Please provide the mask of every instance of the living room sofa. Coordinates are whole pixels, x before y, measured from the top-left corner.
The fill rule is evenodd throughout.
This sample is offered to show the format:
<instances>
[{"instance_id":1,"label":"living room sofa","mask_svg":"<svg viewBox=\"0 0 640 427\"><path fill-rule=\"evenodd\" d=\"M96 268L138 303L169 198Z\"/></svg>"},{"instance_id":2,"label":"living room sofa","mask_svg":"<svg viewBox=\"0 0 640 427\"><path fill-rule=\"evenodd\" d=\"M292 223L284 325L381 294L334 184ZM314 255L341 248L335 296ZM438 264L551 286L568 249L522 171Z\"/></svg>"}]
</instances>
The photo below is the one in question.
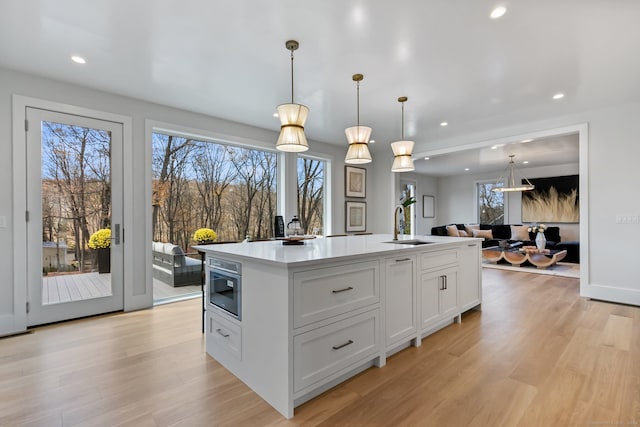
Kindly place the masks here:
<instances>
[{"instance_id":1,"label":"living room sofa","mask_svg":"<svg viewBox=\"0 0 640 427\"><path fill-rule=\"evenodd\" d=\"M187 256L180 246L170 243L152 242L153 273L153 277L174 287L192 285L199 285L201 282L201 261Z\"/></svg>"},{"instance_id":2,"label":"living room sofa","mask_svg":"<svg viewBox=\"0 0 640 427\"><path fill-rule=\"evenodd\" d=\"M522 227L528 227L527 225L517 224L450 224L446 225L433 227L431 230L431 235L446 236L455 236L455 229L452 235L451 230L455 227L460 234L459 237L474 237L473 229L481 230L475 233L478 237L483 237L482 248L498 246L500 241L506 240L510 243L520 243L523 245L535 245L535 233L526 232L526 239L521 235L517 238L511 234L519 228L521 232ZM552 226L545 229L546 249L553 249L561 242L560 229L556 226Z\"/></svg>"}]
</instances>

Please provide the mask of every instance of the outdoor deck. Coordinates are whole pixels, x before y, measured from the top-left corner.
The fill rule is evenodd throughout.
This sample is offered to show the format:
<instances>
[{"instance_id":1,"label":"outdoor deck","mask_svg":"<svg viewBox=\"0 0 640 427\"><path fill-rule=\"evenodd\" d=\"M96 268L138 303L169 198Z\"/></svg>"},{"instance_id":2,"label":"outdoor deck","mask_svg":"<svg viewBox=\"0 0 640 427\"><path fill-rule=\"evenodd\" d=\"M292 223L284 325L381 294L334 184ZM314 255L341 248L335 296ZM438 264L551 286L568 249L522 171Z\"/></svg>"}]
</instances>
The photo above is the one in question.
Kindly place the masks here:
<instances>
[{"instance_id":1,"label":"outdoor deck","mask_svg":"<svg viewBox=\"0 0 640 427\"><path fill-rule=\"evenodd\" d=\"M103 297L111 295L111 277L110 273L106 273L100 274L96 272L89 273L69 274L50 276L44 276L42 282L42 304L45 305L63 303ZM169 299L196 293L199 295L201 291L200 286L184 286L175 288L160 281L153 278L154 301Z\"/></svg>"}]
</instances>

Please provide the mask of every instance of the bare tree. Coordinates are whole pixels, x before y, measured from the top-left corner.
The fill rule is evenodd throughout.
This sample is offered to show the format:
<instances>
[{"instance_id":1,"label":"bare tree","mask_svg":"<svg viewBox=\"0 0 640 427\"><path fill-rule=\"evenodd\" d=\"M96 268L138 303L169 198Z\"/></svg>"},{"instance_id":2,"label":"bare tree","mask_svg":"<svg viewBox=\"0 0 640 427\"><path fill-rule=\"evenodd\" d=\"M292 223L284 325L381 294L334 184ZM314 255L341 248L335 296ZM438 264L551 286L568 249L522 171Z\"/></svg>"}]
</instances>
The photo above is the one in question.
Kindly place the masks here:
<instances>
[{"instance_id":1,"label":"bare tree","mask_svg":"<svg viewBox=\"0 0 640 427\"><path fill-rule=\"evenodd\" d=\"M192 166L195 172L197 189L200 197L201 208L201 214L198 220L199 226L196 228L207 227L219 231L223 212L222 199L225 192L237 175L237 171L230 159L231 148L222 145L211 143L200 143L196 151L192 160Z\"/></svg>"},{"instance_id":2,"label":"bare tree","mask_svg":"<svg viewBox=\"0 0 640 427\"><path fill-rule=\"evenodd\" d=\"M308 234L315 228L321 229L323 221L322 215L323 209L324 161L300 157L298 160L298 187L297 196L298 214L302 228L305 234Z\"/></svg>"}]
</instances>

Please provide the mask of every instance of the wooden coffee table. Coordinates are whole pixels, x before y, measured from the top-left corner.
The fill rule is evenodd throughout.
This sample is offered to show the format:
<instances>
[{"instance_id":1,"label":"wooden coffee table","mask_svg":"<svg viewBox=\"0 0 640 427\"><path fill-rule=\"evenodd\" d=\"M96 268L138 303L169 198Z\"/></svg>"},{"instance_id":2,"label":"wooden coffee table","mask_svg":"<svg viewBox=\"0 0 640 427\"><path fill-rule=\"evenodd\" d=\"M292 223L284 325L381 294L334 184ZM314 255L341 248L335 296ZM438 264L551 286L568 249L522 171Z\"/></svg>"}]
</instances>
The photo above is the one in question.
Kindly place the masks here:
<instances>
[{"instance_id":1,"label":"wooden coffee table","mask_svg":"<svg viewBox=\"0 0 640 427\"><path fill-rule=\"evenodd\" d=\"M556 264L567 256L567 250L538 250L521 248L513 249L502 249L496 246L483 249L482 254L483 258L489 262L496 263L503 259L510 263L513 266L521 266L524 262L528 262L540 269L545 269Z\"/></svg>"}]
</instances>

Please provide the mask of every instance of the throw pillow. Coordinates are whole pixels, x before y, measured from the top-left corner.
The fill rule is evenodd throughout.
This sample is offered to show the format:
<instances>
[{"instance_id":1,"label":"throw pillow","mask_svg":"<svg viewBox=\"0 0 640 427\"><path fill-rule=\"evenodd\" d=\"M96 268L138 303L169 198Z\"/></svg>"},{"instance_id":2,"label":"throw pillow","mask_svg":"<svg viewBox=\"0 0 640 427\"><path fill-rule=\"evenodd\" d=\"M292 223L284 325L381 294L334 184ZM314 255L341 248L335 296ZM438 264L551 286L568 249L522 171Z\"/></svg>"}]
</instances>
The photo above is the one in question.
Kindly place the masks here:
<instances>
[{"instance_id":1,"label":"throw pillow","mask_svg":"<svg viewBox=\"0 0 640 427\"><path fill-rule=\"evenodd\" d=\"M511 240L525 241L529 241L529 237L528 226L524 225L511 225Z\"/></svg>"},{"instance_id":2,"label":"throw pillow","mask_svg":"<svg viewBox=\"0 0 640 427\"><path fill-rule=\"evenodd\" d=\"M480 225L478 224L465 224L465 230L468 236L472 236L473 234L473 230L480 230Z\"/></svg>"},{"instance_id":3,"label":"throw pillow","mask_svg":"<svg viewBox=\"0 0 640 427\"><path fill-rule=\"evenodd\" d=\"M473 237L484 238L488 240L492 240L493 238L492 230L472 230L472 233Z\"/></svg>"},{"instance_id":4,"label":"throw pillow","mask_svg":"<svg viewBox=\"0 0 640 427\"><path fill-rule=\"evenodd\" d=\"M458 230L459 236L462 237L469 237L469 233L468 235L467 231L463 230Z\"/></svg>"},{"instance_id":5,"label":"throw pillow","mask_svg":"<svg viewBox=\"0 0 640 427\"><path fill-rule=\"evenodd\" d=\"M447 235L451 237L460 237L459 232L459 231L456 225L449 225L447 226L446 227L447 231Z\"/></svg>"}]
</instances>

